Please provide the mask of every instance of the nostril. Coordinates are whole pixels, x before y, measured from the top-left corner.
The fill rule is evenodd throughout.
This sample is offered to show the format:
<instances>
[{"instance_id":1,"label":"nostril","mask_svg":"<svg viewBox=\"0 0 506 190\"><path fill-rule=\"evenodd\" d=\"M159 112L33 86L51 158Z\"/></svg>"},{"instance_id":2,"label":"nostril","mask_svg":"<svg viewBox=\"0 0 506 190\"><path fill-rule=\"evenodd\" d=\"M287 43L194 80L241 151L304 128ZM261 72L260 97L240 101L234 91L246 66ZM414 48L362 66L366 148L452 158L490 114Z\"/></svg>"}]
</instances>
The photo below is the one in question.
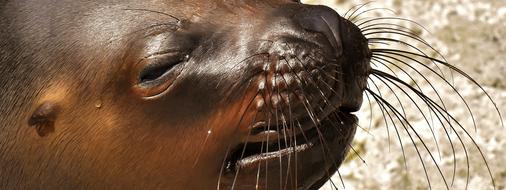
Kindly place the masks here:
<instances>
[{"instance_id":1,"label":"nostril","mask_svg":"<svg viewBox=\"0 0 506 190\"><path fill-rule=\"evenodd\" d=\"M312 5L308 5L303 11L296 16L296 20L300 26L307 30L322 33L328 40L330 44L336 52L336 56L340 56L342 53L342 47L341 38L339 32L340 22L340 18L339 14L332 9L328 7L319 5L316 6Z\"/></svg>"}]
</instances>

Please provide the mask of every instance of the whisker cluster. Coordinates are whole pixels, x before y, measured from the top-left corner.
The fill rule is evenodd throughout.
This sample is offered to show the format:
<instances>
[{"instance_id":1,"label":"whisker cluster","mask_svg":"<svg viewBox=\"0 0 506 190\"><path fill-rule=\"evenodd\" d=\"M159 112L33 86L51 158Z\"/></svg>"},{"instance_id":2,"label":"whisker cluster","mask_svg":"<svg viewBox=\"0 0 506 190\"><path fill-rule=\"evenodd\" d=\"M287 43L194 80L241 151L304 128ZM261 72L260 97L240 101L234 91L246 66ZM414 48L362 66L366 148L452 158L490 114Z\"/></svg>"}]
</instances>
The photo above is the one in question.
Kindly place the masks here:
<instances>
[{"instance_id":1,"label":"whisker cluster","mask_svg":"<svg viewBox=\"0 0 506 190\"><path fill-rule=\"evenodd\" d=\"M367 39L372 55L370 62L372 68L369 74L367 87L363 91L369 105L370 119L368 128L357 126L367 133L373 126L373 113L381 113L389 143L393 135L400 147L404 161L404 168L408 171L406 148L411 146L415 150L424 173L429 189L433 189L429 167L435 167L447 190L455 183L458 165L457 155L461 149L465 156L466 190L470 180L470 148L477 149L494 187L496 183L484 153L471 133L449 108L448 98L457 98L468 114L475 132L478 130L477 122L470 105L458 88L455 78L464 79L479 88L484 95L488 97L499 117L503 118L492 98L478 82L457 67L448 63L441 53L420 36L424 32L429 32L422 25L409 19L394 17L362 17L366 14L377 11L395 12L389 9L381 8L364 9L370 2L352 8L344 14L345 18L356 24ZM254 106L251 102L260 96L266 103L270 97L277 96L284 100L288 109L281 109L270 106L262 106L263 112L268 113L267 124L267 131L275 130L281 134L273 137L267 135L266 140L261 142L260 152L267 154L273 149L281 150L287 146L293 150L286 161L278 154L279 167L288 166L284 172L281 168L278 181L283 188L298 187L298 158L296 149L301 143L296 141L302 139L309 142L299 119L293 116L292 106L289 98L284 98L277 84L277 89L268 90L260 88L247 107ZM299 98L311 123L315 126L325 163L333 164L334 156L324 138L325 133L320 124L326 120L334 124L333 128L340 133L344 122L338 112L320 120L325 107L331 107L338 110L328 99L330 93L337 93L333 86L324 80L316 78L301 79L285 57L278 60L286 63L295 77ZM444 157L438 132L441 130L451 149L452 170L450 178L440 164ZM269 168L269 161L262 165L258 165L256 183L256 188L267 188L267 181L277 178L268 175L267 168L263 174L262 167ZM233 147L229 147L224 159L220 175L233 170L234 179L231 189L235 188L240 169L226 162ZM330 66L341 67L331 60L327 66L317 68L321 74L337 83L342 82L335 76L343 73L325 67ZM271 61L269 54L260 52L241 61L248 61L254 58L263 57L265 65ZM366 162L355 148L351 144L347 144L350 150L365 164ZM239 160L243 159L248 148L248 141L242 145ZM307 72L310 72L304 61L296 57L296 63ZM423 125L414 124L413 111L424 121ZM335 169L340 179L342 188L347 188L337 164ZM317 93L305 93L304 86L311 86L317 88ZM322 99L322 105L315 105L310 99ZM257 116L251 121L245 121L241 118L239 125L243 122L257 123ZM335 189L339 188L331 178L329 184ZM426 141L427 129L430 133L430 141ZM288 84L287 79L280 75L282 81ZM265 187L259 184L262 176ZM334 171L326 171L329 178ZM220 180L216 188L220 190ZM253 134L250 128L248 137ZM407 26L414 25L415 30ZM291 50L290 44L284 44ZM276 129L270 128L273 123ZM296 138L299 133L302 137ZM313 60L317 58L308 56Z\"/></svg>"},{"instance_id":2,"label":"whisker cluster","mask_svg":"<svg viewBox=\"0 0 506 190\"><path fill-rule=\"evenodd\" d=\"M365 91L365 97L369 100L371 117L373 112L372 100L381 112L389 139L393 127L403 155L405 167L407 168L405 151L406 143L402 141L402 136L407 135L411 145L415 149L425 173L428 186L432 189L430 176L434 174L428 173L428 164L435 166L444 183L446 189L450 189L455 181L458 164L456 156L458 150L464 150L466 165L466 190L469 183L471 173L470 168L470 147L466 146L466 142L470 142L478 151L488 172L493 187L495 188L495 181L485 155L469 130L464 126L463 121L456 119L445 103L448 97L459 99L461 103L460 107L465 107L472 122L475 133L478 129L473 110L455 83L454 77L461 77L480 89L483 94L489 99L500 119L502 117L496 104L492 98L478 82L457 67L448 63L441 53L420 37L421 32L428 31L421 25L414 21L408 19L395 17L379 17L359 19L354 13L360 14L378 10L374 8L357 12L370 2L356 8L347 18L356 24L368 40L369 46L372 52L371 64L372 70L369 76L368 85ZM440 147L441 140L438 140L435 130L439 128L443 130L447 141L451 148L453 169L450 180L445 174L439 164L436 154L442 159ZM429 143L422 136L421 126L415 125L406 113L405 107L412 107L422 118L432 134L436 151L431 150ZM432 163L428 163L424 158L425 154L429 156ZM415 25L415 29L411 29L406 25ZM450 75L446 75L444 71L449 71ZM452 137L459 139L455 142ZM460 145L463 149L456 149ZM500 124L504 125L502 119ZM446 92L450 89L451 93Z\"/></svg>"}]
</instances>

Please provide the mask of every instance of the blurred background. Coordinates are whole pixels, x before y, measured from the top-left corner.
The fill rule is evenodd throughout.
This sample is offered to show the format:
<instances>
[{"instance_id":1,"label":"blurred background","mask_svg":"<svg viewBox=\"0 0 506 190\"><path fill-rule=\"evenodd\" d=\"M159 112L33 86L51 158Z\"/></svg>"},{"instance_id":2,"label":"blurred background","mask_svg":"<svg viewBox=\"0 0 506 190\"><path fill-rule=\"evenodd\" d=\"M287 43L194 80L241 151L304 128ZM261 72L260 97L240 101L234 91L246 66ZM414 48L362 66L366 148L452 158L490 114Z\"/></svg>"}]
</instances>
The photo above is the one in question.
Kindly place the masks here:
<instances>
[{"instance_id":1,"label":"blurred background","mask_svg":"<svg viewBox=\"0 0 506 190\"><path fill-rule=\"evenodd\" d=\"M358 189L429 189L429 181L431 189L446 189L445 182L452 189L493 189L491 178L487 169L488 164L495 182L496 189L506 189L506 130L502 126L494 106L480 89L471 82L455 73L450 73L452 83L472 110L472 117L458 95L432 73L428 71L420 69L423 75L430 76L429 80L435 87L444 100L447 110L465 127L466 131L460 130L450 131L450 135L446 135L445 128L435 125L434 129L429 130L427 123L420 114L408 100L401 98L409 120L420 134L420 139L415 138L413 144L406 133L400 135L402 148L391 125L389 133L377 104L364 102L362 109L358 114L361 123L353 144L355 151L351 151L346 161L339 169L339 173L334 176L332 182L325 185L322 189ZM377 0L360 9L357 13L376 8L387 8L364 13L363 18L372 18L382 16L397 16L415 21L424 27L424 29L413 23L400 22L426 41L444 56L449 63L461 69L475 79L492 97L501 113L506 114L506 39L506 0ZM356 0L304 0L305 3L326 5L336 9L341 16L353 6L369 2ZM422 152L424 148L422 142L426 144L433 156L435 161L426 153L421 153L419 158L414 145ZM487 163L484 162L479 151L469 137L465 138L467 130L485 156ZM393 98L392 93L379 83L383 96ZM422 50L432 52L431 56L438 56L431 48L421 46ZM407 42L416 44L415 40L403 38ZM429 84L420 80L420 86ZM472 126L474 117L477 130ZM434 162L440 167L441 175ZM430 131L434 130L434 136ZM463 140L461 144L459 137ZM425 168L421 163L425 163Z\"/></svg>"}]
</instances>

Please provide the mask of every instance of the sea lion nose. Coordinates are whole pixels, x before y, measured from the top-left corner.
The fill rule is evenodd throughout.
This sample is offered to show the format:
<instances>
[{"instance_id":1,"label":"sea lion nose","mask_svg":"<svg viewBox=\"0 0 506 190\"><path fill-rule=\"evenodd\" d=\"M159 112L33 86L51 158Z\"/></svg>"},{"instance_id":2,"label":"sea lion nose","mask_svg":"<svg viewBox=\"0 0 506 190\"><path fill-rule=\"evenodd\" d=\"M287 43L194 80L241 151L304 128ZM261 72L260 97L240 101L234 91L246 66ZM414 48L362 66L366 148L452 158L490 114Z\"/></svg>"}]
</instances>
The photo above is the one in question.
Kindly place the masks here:
<instances>
[{"instance_id":1,"label":"sea lion nose","mask_svg":"<svg viewBox=\"0 0 506 190\"><path fill-rule=\"evenodd\" d=\"M325 6L317 5L311 5L304 8L302 12L298 13L295 18L296 22L303 28L310 31L322 33L328 39L330 44L336 52L336 56L338 57L343 53L342 47L342 43L340 33L340 23L341 18L337 12L330 8Z\"/></svg>"}]
</instances>

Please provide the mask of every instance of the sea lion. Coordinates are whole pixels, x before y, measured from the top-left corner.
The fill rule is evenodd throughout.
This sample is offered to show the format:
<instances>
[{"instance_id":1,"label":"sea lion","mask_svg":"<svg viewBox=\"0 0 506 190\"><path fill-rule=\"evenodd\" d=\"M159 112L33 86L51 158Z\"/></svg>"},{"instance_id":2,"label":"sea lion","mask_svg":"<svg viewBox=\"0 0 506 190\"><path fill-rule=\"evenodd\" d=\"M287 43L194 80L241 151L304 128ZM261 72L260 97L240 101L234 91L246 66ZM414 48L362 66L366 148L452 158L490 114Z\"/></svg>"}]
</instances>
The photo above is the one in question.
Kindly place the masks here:
<instances>
[{"instance_id":1,"label":"sea lion","mask_svg":"<svg viewBox=\"0 0 506 190\"><path fill-rule=\"evenodd\" d=\"M369 41L359 27L328 7L302 4L297 1L280 0L272 1L170 1L101 0L97 1L5 0L0 3L1 16L0 27L0 74L2 94L0 98L0 167L0 189L187 189L314 189L320 187L338 168L347 154L357 126L357 119L352 113L360 109L364 91L374 94L367 86L367 78L372 75L395 81L396 77L371 68L370 62L375 53L390 55L401 52L369 49ZM373 97L388 110L390 106L377 95Z\"/></svg>"},{"instance_id":2,"label":"sea lion","mask_svg":"<svg viewBox=\"0 0 506 190\"><path fill-rule=\"evenodd\" d=\"M314 188L326 181L344 159L355 130L356 118L349 113L359 109L368 71L370 54L366 41L357 28L328 7L305 5L295 1L106 1L2 1L1 8L2 85L1 108L2 118L0 188L45 189L160 189L256 188Z\"/></svg>"}]
</instances>

